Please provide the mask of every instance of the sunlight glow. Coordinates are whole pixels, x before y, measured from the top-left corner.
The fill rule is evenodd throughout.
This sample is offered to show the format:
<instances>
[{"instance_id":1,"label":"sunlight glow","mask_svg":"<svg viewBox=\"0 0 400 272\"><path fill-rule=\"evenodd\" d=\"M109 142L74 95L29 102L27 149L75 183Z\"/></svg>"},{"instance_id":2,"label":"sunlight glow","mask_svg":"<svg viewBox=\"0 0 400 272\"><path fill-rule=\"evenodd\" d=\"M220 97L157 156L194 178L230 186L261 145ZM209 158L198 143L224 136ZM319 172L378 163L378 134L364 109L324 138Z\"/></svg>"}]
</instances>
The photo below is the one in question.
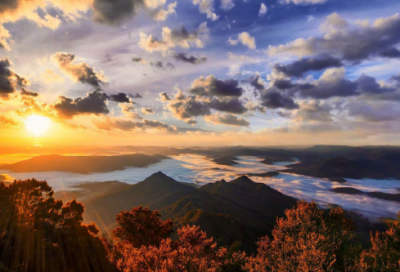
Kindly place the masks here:
<instances>
[{"instance_id":1,"label":"sunlight glow","mask_svg":"<svg viewBox=\"0 0 400 272\"><path fill-rule=\"evenodd\" d=\"M52 123L50 119L46 117L34 115L32 115L28 117L24 121L26 129L32 134L37 137L41 136L46 133L49 129Z\"/></svg>"}]
</instances>

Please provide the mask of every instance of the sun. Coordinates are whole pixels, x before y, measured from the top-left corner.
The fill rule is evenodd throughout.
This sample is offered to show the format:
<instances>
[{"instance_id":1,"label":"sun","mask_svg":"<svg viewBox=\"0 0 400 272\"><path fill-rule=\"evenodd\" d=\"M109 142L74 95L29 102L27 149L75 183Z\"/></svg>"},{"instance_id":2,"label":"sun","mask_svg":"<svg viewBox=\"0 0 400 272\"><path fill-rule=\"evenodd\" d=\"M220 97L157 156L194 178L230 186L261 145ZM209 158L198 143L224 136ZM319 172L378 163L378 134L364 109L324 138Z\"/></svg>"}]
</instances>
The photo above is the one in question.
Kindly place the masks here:
<instances>
[{"instance_id":1,"label":"sun","mask_svg":"<svg viewBox=\"0 0 400 272\"><path fill-rule=\"evenodd\" d=\"M49 129L52 123L50 119L46 117L35 115L31 115L26 118L24 122L25 124L26 129L32 134L37 137L41 136L46 133Z\"/></svg>"}]
</instances>

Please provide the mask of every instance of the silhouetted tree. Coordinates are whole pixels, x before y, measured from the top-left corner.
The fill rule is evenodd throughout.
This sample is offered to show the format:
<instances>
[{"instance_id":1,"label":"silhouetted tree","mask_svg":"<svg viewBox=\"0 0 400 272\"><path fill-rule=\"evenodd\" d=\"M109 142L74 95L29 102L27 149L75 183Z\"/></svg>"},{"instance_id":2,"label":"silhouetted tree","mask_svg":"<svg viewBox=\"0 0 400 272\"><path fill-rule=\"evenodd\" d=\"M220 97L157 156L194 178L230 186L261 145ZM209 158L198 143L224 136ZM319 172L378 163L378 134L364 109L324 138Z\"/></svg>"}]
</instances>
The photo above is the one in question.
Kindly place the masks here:
<instances>
[{"instance_id":1,"label":"silhouetted tree","mask_svg":"<svg viewBox=\"0 0 400 272\"><path fill-rule=\"evenodd\" d=\"M360 258L359 271L383 272L396 271L400 271L400 212L397 220L387 222L388 224L388 228L385 232L381 233L377 232L374 236L371 232L371 239L372 247L363 251Z\"/></svg>"},{"instance_id":2,"label":"silhouetted tree","mask_svg":"<svg viewBox=\"0 0 400 272\"><path fill-rule=\"evenodd\" d=\"M297 207L285 211L286 219L280 217L277 221L277 225L272 232L273 239L271 240L268 236L263 238L258 243L258 254L249 258L245 266L246 271L337 271L347 271L342 266L344 257L345 247L352 237L353 224L350 220L346 219L344 212L341 208L337 208L333 209L328 213L318 208L316 203L298 202Z\"/></svg>"},{"instance_id":3,"label":"silhouetted tree","mask_svg":"<svg viewBox=\"0 0 400 272\"><path fill-rule=\"evenodd\" d=\"M108 252L101 239L96 236L99 231L95 224L86 225L82 224L84 208L82 204L74 200L63 206L62 201L53 199L54 192L47 182L33 179L24 181L16 181L8 186L0 183L0 267L4 266L11 271L115 271L107 258Z\"/></svg>"}]
</instances>

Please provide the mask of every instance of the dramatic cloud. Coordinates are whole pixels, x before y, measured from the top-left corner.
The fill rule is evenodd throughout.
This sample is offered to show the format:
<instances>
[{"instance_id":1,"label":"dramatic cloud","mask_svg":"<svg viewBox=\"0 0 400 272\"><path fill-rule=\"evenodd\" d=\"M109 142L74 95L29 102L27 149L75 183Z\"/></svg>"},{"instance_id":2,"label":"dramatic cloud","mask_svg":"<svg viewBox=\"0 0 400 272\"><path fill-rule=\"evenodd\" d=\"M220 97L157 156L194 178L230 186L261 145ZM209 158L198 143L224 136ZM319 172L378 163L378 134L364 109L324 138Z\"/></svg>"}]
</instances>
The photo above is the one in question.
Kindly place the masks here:
<instances>
[{"instance_id":1,"label":"dramatic cloud","mask_svg":"<svg viewBox=\"0 0 400 272\"><path fill-rule=\"evenodd\" d=\"M267 107L265 108L276 109L281 108L290 110L299 108L299 107L292 98L284 96L282 93L275 91L271 90L267 90L266 92L262 94L261 99L261 105Z\"/></svg>"},{"instance_id":2,"label":"dramatic cloud","mask_svg":"<svg viewBox=\"0 0 400 272\"><path fill-rule=\"evenodd\" d=\"M398 103L391 101L356 101L351 103L347 106L349 114L349 116L355 117L361 120L361 121L372 122L398 121L400 121L400 108Z\"/></svg>"},{"instance_id":3,"label":"dramatic cloud","mask_svg":"<svg viewBox=\"0 0 400 272\"><path fill-rule=\"evenodd\" d=\"M188 56L184 53L177 53L173 56L176 60L193 64L198 64L203 63L207 61L207 58L205 57L200 57Z\"/></svg>"},{"instance_id":4,"label":"dramatic cloud","mask_svg":"<svg viewBox=\"0 0 400 272\"><path fill-rule=\"evenodd\" d=\"M238 118L237 116L230 114L222 114L216 113L218 114L211 115L206 117L206 121L207 121L211 122L215 124L220 124L232 126L242 126L247 127L251 124L248 121L242 118Z\"/></svg>"},{"instance_id":5,"label":"dramatic cloud","mask_svg":"<svg viewBox=\"0 0 400 272\"><path fill-rule=\"evenodd\" d=\"M155 10L155 11L151 13L153 19L157 21L164 21L171 15L176 15L176 12L177 2L172 2L174 3L169 4L166 9L161 8L163 9Z\"/></svg>"},{"instance_id":6,"label":"dramatic cloud","mask_svg":"<svg viewBox=\"0 0 400 272\"><path fill-rule=\"evenodd\" d=\"M216 78L212 75L206 77L206 78L202 76L194 81L189 92L198 96L203 97L210 97L214 96L223 97L238 97L242 95L243 89L239 86L239 82L235 80L231 79L227 80L220 80Z\"/></svg>"},{"instance_id":7,"label":"dramatic cloud","mask_svg":"<svg viewBox=\"0 0 400 272\"><path fill-rule=\"evenodd\" d=\"M140 33L140 37L139 46L149 52L166 52L172 48L179 47L183 48L188 49L192 46L196 46L198 48L203 48L205 40L207 40L209 35L209 30L206 23L202 23L197 30L191 32L187 30L184 26L176 29L171 29L165 26L162 30L162 41L151 35L147 35L144 33Z\"/></svg>"},{"instance_id":8,"label":"dramatic cloud","mask_svg":"<svg viewBox=\"0 0 400 272\"><path fill-rule=\"evenodd\" d=\"M29 84L29 81L22 77L21 77L11 70L10 69L10 68L12 64L8 58L2 58L4 59L0 59L0 97L7 98L11 94L15 92L16 92L18 87L23 87Z\"/></svg>"},{"instance_id":9,"label":"dramatic cloud","mask_svg":"<svg viewBox=\"0 0 400 272\"><path fill-rule=\"evenodd\" d=\"M300 38L285 45L274 46L270 46L268 50L269 55L286 54L292 54L300 57L313 55L326 54L356 63L376 56L390 58L400 58L400 52L396 47L400 41L400 14L396 14L390 17L377 19L371 24L365 22L352 26L342 19L339 19L337 14L332 17L328 17L328 21L321 26L328 32L323 37L311 37L307 39Z\"/></svg>"},{"instance_id":10,"label":"dramatic cloud","mask_svg":"<svg viewBox=\"0 0 400 272\"><path fill-rule=\"evenodd\" d=\"M219 17L214 11L214 0L192 0L192 3L195 5L199 5L199 11L207 15L207 18L213 21L217 20Z\"/></svg>"},{"instance_id":11,"label":"dramatic cloud","mask_svg":"<svg viewBox=\"0 0 400 272\"><path fill-rule=\"evenodd\" d=\"M117 94L110 95L104 94L104 95L108 100L113 101L119 103L129 103L131 102L127 94L123 93L119 93Z\"/></svg>"},{"instance_id":12,"label":"dramatic cloud","mask_svg":"<svg viewBox=\"0 0 400 272\"><path fill-rule=\"evenodd\" d=\"M105 95L99 91L95 91L88 94L86 97L73 99L62 96L59 97L59 101L55 104L54 103L54 108L57 112L59 116L64 118L71 119L76 115L89 114L101 115L102 114L108 114L109 110L107 106L107 99Z\"/></svg>"},{"instance_id":13,"label":"dramatic cloud","mask_svg":"<svg viewBox=\"0 0 400 272\"><path fill-rule=\"evenodd\" d=\"M327 55L323 55L312 58L304 58L289 64L285 65L275 64L274 69L279 72L280 72L289 77L302 77L306 73L310 71L318 71L333 67L340 67L344 64L338 59Z\"/></svg>"},{"instance_id":14,"label":"dramatic cloud","mask_svg":"<svg viewBox=\"0 0 400 272\"><path fill-rule=\"evenodd\" d=\"M201 101L197 101L195 96L189 96L183 100L171 102L168 105L168 107L175 117L181 120L190 119L194 117L210 115L211 113L209 106L205 104Z\"/></svg>"},{"instance_id":15,"label":"dramatic cloud","mask_svg":"<svg viewBox=\"0 0 400 272\"><path fill-rule=\"evenodd\" d=\"M331 116L331 109L328 104L324 104L316 100L311 100L313 101L305 101L300 104L300 107L294 115L295 115L295 120L298 122L319 121L320 122L329 122L333 120Z\"/></svg>"},{"instance_id":16,"label":"dramatic cloud","mask_svg":"<svg viewBox=\"0 0 400 272\"><path fill-rule=\"evenodd\" d=\"M90 85L96 89L100 89L101 85L104 84L105 79L103 75L99 73L95 72L94 68L84 62L75 62L76 58L74 54L58 52L52 56L52 60L56 63L63 72L70 76L73 80L81 82L81 83Z\"/></svg>"},{"instance_id":17,"label":"dramatic cloud","mask_svg":"<svg viewBox=\"0 0 400 272\"><path fill-rule=\"evenodd\" d=\"M261 16L264 16L267 12L268 11L267 6L263 3L262 2L260 7L259 14L257 15Z\"/></svg>"},{"instance_id":18,"label":"dramatic cloud","mask_svg":"<svg viewBox=\"0 0 400 272\"><path fill-rule=\"evenodd\" d=\"M121 113L122 111L123 115L131 119L141 120L143 119L135 110L134 106L131 104L122 103L118 105L121 109Z\"/></svg>"},{"instance_id":19,"label":"dramatic cloud","mask_svg":"<svg viewBox=\"0 0 400 272\"><path fill-rule=\"evenodd\" d=\"M261 91L265 89L264 83L261 80L259 75L255 75L248 78L249 79L242 80L243 83L247 83L249 84L255 89L259 91Z\"/></svg>"},{"instance_id":20,"label":"dramatic cloud","mask_svg":"<svg viewBox=\"0 0 400 272\"><path fill-rule=\"evenodd\" d=\"M241 114L246 113L247 109L238 98L234 97L236 98L220 99L212 99L210 103L208 103L209 107L216 110L223 112L233 113L237 114Z\"/></svg>"},{"instance_id":21,"label":"dramatic cloud","mask_svg":"<svg viewBox=\"0 0 400 272\"><path fill-rule=\"evenodd\" d=\"M250 35L250 34L246 32L243 32L238 35L238 39L237 40L229 39L228 42L232 45L237 45L239 42L246 46L250 49L256 49L256 45L255 38Z\"/></svg>"}]
</instances>

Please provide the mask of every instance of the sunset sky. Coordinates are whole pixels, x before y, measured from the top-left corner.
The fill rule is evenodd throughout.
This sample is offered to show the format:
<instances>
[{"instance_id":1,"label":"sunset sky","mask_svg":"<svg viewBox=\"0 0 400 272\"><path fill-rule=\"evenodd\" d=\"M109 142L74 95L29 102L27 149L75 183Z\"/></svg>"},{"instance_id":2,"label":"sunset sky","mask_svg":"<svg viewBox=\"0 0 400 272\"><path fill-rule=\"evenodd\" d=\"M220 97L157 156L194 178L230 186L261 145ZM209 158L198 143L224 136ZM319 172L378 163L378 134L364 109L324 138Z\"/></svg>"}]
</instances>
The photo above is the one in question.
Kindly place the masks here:
<instances>
[{"instance_id":1,"label":"sunset sky","mask_svg":"<svg viewBox=\"0 0 400 272\"><path fill-rule=\"evenodd\" d=\"M389 145L400 144L400 2L395 0L120 0L9 0L0 2L0 130L2 145L63 144L134 145L308 145L314 144Z\"/></svg>"}]
</instances>

